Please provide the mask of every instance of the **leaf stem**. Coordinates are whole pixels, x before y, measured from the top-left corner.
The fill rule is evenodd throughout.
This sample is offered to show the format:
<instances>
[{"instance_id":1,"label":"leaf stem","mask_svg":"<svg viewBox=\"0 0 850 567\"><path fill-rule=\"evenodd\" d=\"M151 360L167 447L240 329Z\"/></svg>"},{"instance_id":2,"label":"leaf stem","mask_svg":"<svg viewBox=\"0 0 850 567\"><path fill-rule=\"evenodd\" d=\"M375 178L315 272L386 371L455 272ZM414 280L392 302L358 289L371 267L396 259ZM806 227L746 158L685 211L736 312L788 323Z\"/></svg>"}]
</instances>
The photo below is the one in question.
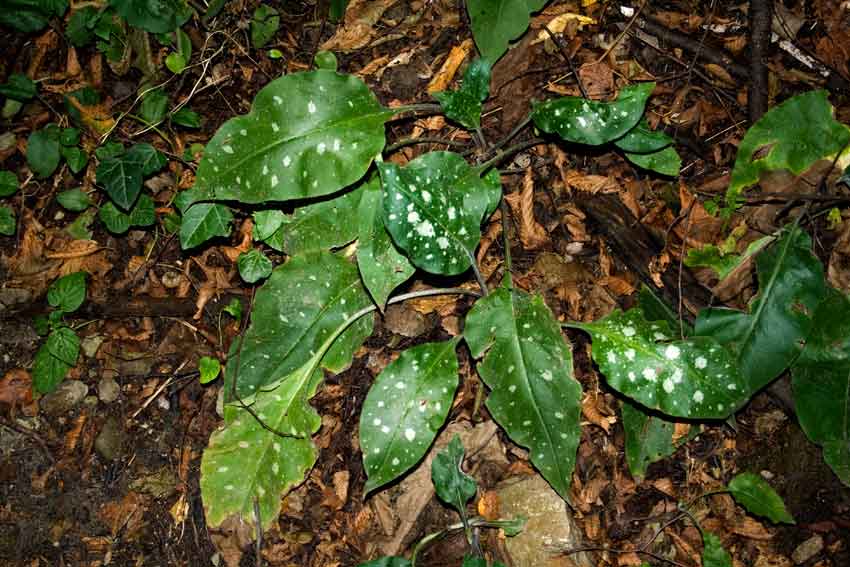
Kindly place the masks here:
<instances>
[{"instance_id":1,"label":"leaf stem","mask_svg":"<svg viewBox=\"0 0 850 567\"><path fill-rule=\"evenodd\" d=\"M547 140L540 138L533 138L533 139L515 144L499 152L494 156L476 167L476 168L481 174L506 158L511 156L525 149L542 144L547 143Z\"/></svg>"},{"instance_id":2,"label":"leaf stem","mask_svg":"<svg viewBox=\"0 0 850 567\"><path fill-rule=\"evenodd\" d=\"M471 252L467 251L471 264L473 272L481 290L481 296L487 296L489 292L487 287L486 282L481 273L475 256Z\"/></svg>"},{"instance_id":3,"label":"leaf stem","mask_svg":"<svg viewBox=\"0 0 850 567\"><path fill-rule=\"evenodd\" d=\"M395 114L388 120L393 120L401 118L406 114L411 112L416 113L421 113L436 114L442 112L442 107L437 103L415 103L413 104L405 105L388 109Z\"/></svg>"},{"instance_id":4,"label":"leaf stem","mask_svg":"<svg viewBox=\"0 0 850 567\"><path fill-rule=\"evenodd\" d=\"M438 144L459 147L465 147L469 144L459 141L436 137L421 137L417 138L406 138L398 141L386 147L382 153L387 154L391 153L401 148L412 145L421 144Z\"/></svg>"},{"instance_id":5,"label":"leaf stem","mask_svg":"<svg viewBox=\"0 0 850 567\"><path fill-rule=\"evenodd\" d=\"M493 145L489 150L493 151L497 150L505 145L512 139L531 122L532 118L531 114L529 114L508 133L508 135Z\"/></svg>"}]
</instances>

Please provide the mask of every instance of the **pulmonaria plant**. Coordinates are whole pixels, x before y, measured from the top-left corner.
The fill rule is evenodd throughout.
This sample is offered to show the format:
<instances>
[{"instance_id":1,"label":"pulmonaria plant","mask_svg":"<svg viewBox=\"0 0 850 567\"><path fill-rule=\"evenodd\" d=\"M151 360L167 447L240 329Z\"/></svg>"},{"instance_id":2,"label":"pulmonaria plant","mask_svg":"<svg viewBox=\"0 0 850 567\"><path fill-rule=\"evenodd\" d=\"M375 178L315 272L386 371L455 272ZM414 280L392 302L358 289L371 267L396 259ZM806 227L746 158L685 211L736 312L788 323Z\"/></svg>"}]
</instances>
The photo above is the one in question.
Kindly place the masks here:
<instances>
[{"instance_id":1,"label":"pulmonaria plant","mask_svg":"<svg viewBox=\"0 0 850 567\"><path fill-rule=\"evenodd\" d=\"M497 149L476 164L453 152L429 152L403 165L382 160L385 123L418 107L384 108L361 79L326 69L281 76L258 93L249 114L225 122L207 146L193 189L180 193L177 202L184 214L180 237L184 249L199 246L211 237L228 235L233 214L225 201L252 207L256 247L239 267L262 265L262 246L287 253L289 260L274 269L256 294L249 328L231 346L224 374L225 401L224 424L211 438L202 460L201 487L209 525L218 527L230 517L267 529L279 514L281 495L301 482L318 457L312 438L322 423L309 401L322 381L323 371L342 372L373 329L373 317L389 304L427 295L458 293L481 295L467 316L462 337L410 347L378 375L363 404L359 431L368 491L377 490L411 470L428 451L447 418L459 384L457 348L464 341L478 362L476 371L490 390L486 403L491 415L514 442L528 449L531 462L561 496L568 500L579 437L581 387L574 377L571 348L543 298L514 288L508 267L500 287L487 291L474 259L482 228L499 205L503 193L496 165L511 152ZM638 403L631 409L650 419L643 405L676 417L724 419L744 404L764 380L746 375L746 344L756 336L763 340L790 341L775 323L788 313L772 308L774 301L794 301L801 287L799 280L788 293L774 296L775 286L763 285L762 295L734 329L716 329L707 322L689 336L669 310L650 305L588 324L573 324L591 334L595 359L613 387ZM614 143L630 160L663 152L679 161L665 134L650 130L643 116L653 83L624 86L612 103L565 97L534 105L529 118L538 129L568 142L596 145ZM460 90L437 95L448 117L469 127L478 127L490 66L474 62ZM417 270L448 277L471 270L482 285L480 294L466 289L434 289L393 295ZM779 258L758 266L763 281L780 282L794 256L785 255L788 241L799 256L808 244L805 234L793 227L778 238ZM266 271L250 268L242 275L255 280ZM292 215L281 211L282 201L298 205ZM814 281L822 272L793 276Z\"/></svg>"}]
</instances>

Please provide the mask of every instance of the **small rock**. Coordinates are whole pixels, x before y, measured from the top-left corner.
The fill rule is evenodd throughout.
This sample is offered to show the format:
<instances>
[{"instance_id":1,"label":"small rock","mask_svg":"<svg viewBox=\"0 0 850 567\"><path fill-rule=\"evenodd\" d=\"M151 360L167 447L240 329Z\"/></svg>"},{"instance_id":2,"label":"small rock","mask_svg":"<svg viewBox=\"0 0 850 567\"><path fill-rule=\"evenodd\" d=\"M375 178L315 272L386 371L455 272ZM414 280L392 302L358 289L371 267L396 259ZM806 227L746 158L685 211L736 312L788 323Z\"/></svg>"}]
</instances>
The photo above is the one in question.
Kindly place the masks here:
<instances>
[{"instance_id":1,"label":"small rock","mask_svg":"<svg viewBox=\"0 0 850 567\"><path fill-rule=\"evenodd\" d=\"M84 399L88 392L88 388L83 382L76 380L68 380L61 383L55 391L44 396L39 403L42 412L48 415L57 416L67 413L75 407Z\"/></svg>"},{"instance_id":2,"label":"small rock","mask_svg":"<svg viewBox=\"0 0 850 567\"><path fill-rule=\"evenodd\" d=\"M81 348L84 354L88 358L93 358L96 354L101 345L106 338L102 335L90 335L83 338L81 342Z\"/></svg>"},{"instance_id":3,"label":"small rock","mask_svg":"<svg viewBox=\"0 0 850 567\"><path fill-rule=\"evenodd\" d=\"M94 446L97 453L104 459L108 461L114 460L120 455L124 436L122 425L115 417L110 417L104 423L100 432L95 440Z\"/></svg>"},{"instance_id":4,"label":"small rock","mask_svg":"<svg viewBox=\"0 0 850 567\"><path fill-rule=\"evenodd\" d=\"M821 552L824 546L824 543L821 535L816 534L796 547L791 556L795 564L799 565L805 563L816 555Z\"/></svg>"},{"instance_id":5,"label":"small rock","mask_svg":"<svg viewBox=\"0 0 850 567\"><path fill-rule=\"evenodd\" d=\"M119 396L121 392L120 386L115 379L109 376L106 376L99 381L98 388L98 396L101 401L108 404L114 402Z\"/></svg>"}]
</instances>

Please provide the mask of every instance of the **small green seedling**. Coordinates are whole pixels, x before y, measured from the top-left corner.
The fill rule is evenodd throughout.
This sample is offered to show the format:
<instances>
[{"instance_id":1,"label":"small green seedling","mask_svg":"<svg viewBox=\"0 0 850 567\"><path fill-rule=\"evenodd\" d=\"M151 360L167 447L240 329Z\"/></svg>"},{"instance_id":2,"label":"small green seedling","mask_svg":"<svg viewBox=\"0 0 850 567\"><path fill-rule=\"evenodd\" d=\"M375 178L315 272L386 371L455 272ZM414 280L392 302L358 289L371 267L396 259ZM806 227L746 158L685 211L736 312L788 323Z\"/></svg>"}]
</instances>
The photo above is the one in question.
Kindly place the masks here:
<instances>
[{"instance_id":1,"label":"small green seedling","mask_svg":"<svg viewBox=\"0 0 850 567\"><path fill-rule=\"evenodd\" d=\"M32 373L34 389L42 394L52 392L65 377L70 369L75 366L80 347L80 340L75 331L64 322L63 317L75 311L82 305L86 295L86 272L76 272L57 279L49 288L47 298L50 305L56 309L47 316L41 319L36 325L41 334L48 334L47 339L38 350L34 359Z\"/></svg>"}]
</instances>

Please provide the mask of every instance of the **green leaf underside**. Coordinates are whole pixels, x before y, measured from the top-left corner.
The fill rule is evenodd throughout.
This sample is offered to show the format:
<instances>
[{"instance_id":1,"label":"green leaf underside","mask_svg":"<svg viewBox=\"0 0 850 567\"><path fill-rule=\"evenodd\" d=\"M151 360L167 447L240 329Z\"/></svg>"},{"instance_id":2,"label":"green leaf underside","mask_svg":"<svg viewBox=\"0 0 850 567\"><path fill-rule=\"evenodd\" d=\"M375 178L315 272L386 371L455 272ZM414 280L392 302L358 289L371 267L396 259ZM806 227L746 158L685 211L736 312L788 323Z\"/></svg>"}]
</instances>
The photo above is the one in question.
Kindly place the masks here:
<instances>
[{"instance_id":1,"label":"green leaf underside","mask_svg":"<svg viewBox=\"0 0 850 567\"><path fill-rule=\"evenodd\" d=\"M751 513L765 517L775 523L782 523L795 524L794 519L788 512L782 499L768 483L757 474L747 472L736 475L729 483L728 488L734 499Z\"/></svg>"},{"instance_id":2,"label":"green leaf underside","mask_svg":"<svg viewBox=\"0 0 850 567\"><path fill-rule=\"evenodd\" d=\"M645 118L643 118L630 130L621 138L615 141L614 144L625 152L643 154L653 153L673 144L673 139L661 130L651 130Z\"/></svg>"},{"instance_id":3,"label":"green leaf underside","mask_svg":"<svg viewBox=\"0 0 850 567\"><path fill-rule=\"evenodd\" d=\"M461 273L470 267L471 258L480 239L480 224L489 201L487 196L491 185L480 177L478 170L471 168L460 155L450 152L430 152L415 159L403 168L388 162L378 164L384 190L383 207L384 224L398 246L405 251L413 264L431 273L453 275Z\"/></svg>"},{"instance_id":4,"label":"green leaf underside","mask_svg":"<svg viewBox=\"0 0 850 567\"><path fill-rule=\"evenodd\" d=\"M672 416L696 418L726 418L747 401L751 392L736 366L734 356L711 337L692 337L687 339L671 341L671 331L665 321L647 322L638 308L624 313L619 310L593 323L570 325L587 331L592 337L592 356L611 386L645 406Z\"/></svg>"},{"instance_id":5,"label":"green leaf underside","mask_svg":"<svg viewBox=\"0 0 850 567\"><path fill-rule=\"evenodd\" d=\"M678 175L681 167L681 159L679 155L671 145L660 150L650 153L643 154L626 152L625 156L628 160L642 168L650 171L654 171L663 175L674 177Z\"/></svg>"},{"instance_id":6,"label":"green leaf underside","mask_svg":"<svg viewBox=\"0 0 850 567\"><path fill-rule=\"evenodd\" d=\"M292 257L286 264L275 269L269 279L256 294L251 323L242 340L235 340L231 347L226 370L226 393L230 396L232 379L237 375L236 388L239 398L245 399L259 391L272 385L304 365L320 348L326 339L348 324L347 320L358 311L372 304L361 283L355 266L343 258L325 251ZM321 362L323 367L333 372L340 372L349 366L355 351L372 332L373 317L367 316L351 324L333 344Z\"/></svg>"},{"instance_id":7,"label":"green leaf underside","mask_svg":"<svg viewBox=\"0 0 850 567\"><path fill-rule=\"evenodd\" d=\"M424 456L447 417L458 383L458 364L455 349L459 338L439 343L428 343L405 350L381 372L370 389L363 404L360 421L360 441L367 477L365 491L369 492L394 480L411 468Z\"/></svg>"},{"instance_id":8,"label":"green leaf underside","mask_svg":"<svg viewBox=\"0 0 850 567\"><path fill-rule=\"evenodd\" d=\"M379 309L383 310L392 291L412 276L415 269L406 256L399 252L386 229L382 218L383 212L383 192L378 178L374 177L364 187L357 216L358 228L357 262L363 282Z\"/></svg>"},{"instance_id":9,"label":"green leaf underside","mask_svg":"<svg viewBox=\"0 0 850 567\"><path fill-rule=\"evenodd\" d=\"M791 370L796 411L803 431L812 442L822 445L824 459L843 483L850 486L850 300L840 292L829 288L827 296L815 313L813 326L804 351Z\"/></svg>"},{"instance_id":10,"label":"green leaf underside","mask_svg":"<svg viewBox=\"0 0 850 567\"><path fill-rule=\"evenodd\" d=\"M745 261L762 250L766 246L776 239L772 236L765 236L749 244L747 248L743 254L723 254L718 246L708 245L698 249L690 249L684 260L685 265L689 267L708 267L715 271L720 280L724 279Z\"/></svg>"},{"instance_id":11,"label":"green leaf underside","mask_svg":"<svg viewBox=\"0 0 850 567\"><path fill-rule=\"evenodd\" d=\"M494 419L502 426L513 441L529 449L531 461L562 498L568 499L571 480L580 434L579 424L581 387L573 376L572 355L562 336L557 322L541 298L502 287L478 301L468 315L464 335L474 357L479 358L487 352L477 371L492 392L486 403Z\"/></svg>"},{"instance_id":12,"label":"green leaf underside","mask_svg":"<svg viewBox=\"0 0 850 567\"><path fill-rule=\"evenodd\" d=\"M381 106L374 95L360 79L323 70L285 75L264 87L256 96L250 113L227 121L217 132L207 146L197 174L198 197L216 200L235 200L244 203L257 203L314 197L334 193L360 179L384 145L384 123L393 113Z\"/></svg>"},{"instance_id":13,"label":"green leaf underside","mask_svg":"<svg viewBox=\"0 0 850 567\"><path fill-rule=\"evenodd\" d=\"M732 560L730 555L722 545L721 540L715 535L710 532L703 531L704 548L702 558L703 567L732 567Z\"/></svg>"},{"instance_id":14,"label":"green leaf underside","mask_svg":"<svg viewBox=\"0 0 850 567\"><path fill-rule=\"evenodd\" d=\"M352 221L357 213L362 191L358 188L329 199L297 208L292 215L282 215L280 224L276 230L264 240L271 248L294 255L340 247L354 240L357 236L357 223Z\"/></svg>"},{"instance_id":15,"label":"green leaf underside","mask_svg":"<svg viewBox=\"0 0 850 567\"><path fill-rule=\"evenodd\" d=\"M49 304L67 313L73 312L82 305L86 295L86 272L76 272L61 277L51 284L47 296Z\"/></svg>"},{"instance_id":16,"label":"green leaf underside","mask_svg":"<svg viewBox=\"0 0 850 567\"><path fill-rule=\"evenodd\" d=\"M34 389L41 393L47 393L53 391L64 378L68 371L76 364L76 360L79 353L80 343L78 336L71 328L62 326L56 329L50 334L47 340L39 349L35 356L32 373Z\"/></svg>"},{"instance_id":17,"label":"green leaf underside","mask_svg":"<svg viewBox=\"0 0 850 567\"><path fill-rule=\"evenodd\" d=\"M182 249L189 249L217 236L227 236L230 232L230 224L234 218L229 208L223 205L214 203L199 203L191 206L186 212L183 218L180 229L180 238Z\"/></svg>"},{"instance_id":18,"label":"green leaf underside","mask_svg":"<svg viewBox=\"0 0 850 567\"><path fill-rule=\"evenodd\" d=\"M261 392L253 399L252 409L263 422L274 430L291 436L285 437L268 430L246 410L238 406L225 406L226 426L213 434L203 456L201 467L201 490L208 524L213 527L221 525L228 517L235 516L249 526L256 526L255 504L256 500L263 531L270 528L279 514L282 494L301 483L318 456L310 436L319 429L322 420L308 402L323 377L317 361L308 361L303 367L295 370L273 390Z\"/></svg>"},{"instance_id":19,"label":"green leaf underside","mask_svg":"<svg viewBox=\"0 0 850 567\"><path fill-rule=\"evenodd\" d=\"M432 95L438 100L446 116L451 119L470 129L480 128L480 118L482 107L482 103L489 95L489 87L491 71L490 64L485 60L477 59L470 64L465 73L462 85L458 90L437 92Z\"/></svg>"},{"instance_id":20,"label":"green leaf underside","mask_svg":"<svg viewBox=\"0 0 850 567\"><path fill-rule=\"evenodd\" d=\"M737 354L737 364L748 385L748 392L752 394L769 383L788 367L802 350L802 343L812 326L812 315L826 292L821 262L811 252L811 240L805 232L794 226L783 234L778 241L759 254L756 260L759 283L759 294L751 301L749 313L726 308L712 308L701 311L696 320L695 334L713 337L724 344L731 344Z\"/></svg>"},{"instance_id":21,"label":"green leaf underside","mask_svg":"<svg viewBox=\"0 0 850 567\"><path fill-rule=\"evenodd\" d=\"M533 106L532 115L534 124L544 132L557 134L566 141L592 145L600 145L620 138L633 129L643 114L646 103L655 86L654 81L632 85L622 88L616 100L612 102L599 102L571 96L550 100Z\"/></svg>"},{"instance_id":22,"label":"green leaf underside","mask_svg":"<svg viewBox=\"0 0 850 567\"><path fill-rule=\"evenodd\" d=\"M247 252L240 254L237 261L238 270L242 279L248 283L254 283L269 276L272 271L272 262L260 251L256 249L252 249Z\"/></svg>"},{"instance_id":23,"label":"green leaf underside","mask_svg":"<svg viewBox=\"0 0 850 567\"><path fill-rule=\"evenodd\" d=\"M629 400L624 400L621 408L622 422L625 434L625 450L630 473L637 480L642 479L646 474L647 467L651 464L672 455L681 443L673 444L673 438L675 423L656 415L648 413Z\"/></svg>"},{"instance_id":24,"label":"green leaf underside","mask_svg":"<svg viewBox=\"0 0 850 567\"><path fill-rule=\"evenodd\" d=\"M467 0L467 6L474 38L479 51L483 57L494 63L507 51L509 42L520 36L528 27L530 14L539 10L546 4L548 0Z\"/></svg>"},{"instance_id":25,"label":"green leaf underside","mask_svg":"<svg viewBox=\"0 0 850 567\"><path fill-rule=\"evenodd\" d=\"M829 159L850 141L850 129L833 118L833 110L828 100L828 91L817 90L795 96L772 108L749 129L740 143L726 196L727 205L733 207L738 205L742 192L748 187L758 182L761 173L776 170L788 170L797 176L821 159Z\"/></svg>"},{"instance_id":26,"label":"green leaf underside","mask_svg":"<svg viewBox=\"0 0 850 567\"><path fill-rule=\"evenodd\" d=\"M475 480L464 472L461 467L464 457L464 449L459 436L455 434L445 450L437 454L432 462L432 482L439 498L454 508L461 516L465 518L466 503L475 496L477 489L477 484Z\"/></svg>"}]
</instances>

